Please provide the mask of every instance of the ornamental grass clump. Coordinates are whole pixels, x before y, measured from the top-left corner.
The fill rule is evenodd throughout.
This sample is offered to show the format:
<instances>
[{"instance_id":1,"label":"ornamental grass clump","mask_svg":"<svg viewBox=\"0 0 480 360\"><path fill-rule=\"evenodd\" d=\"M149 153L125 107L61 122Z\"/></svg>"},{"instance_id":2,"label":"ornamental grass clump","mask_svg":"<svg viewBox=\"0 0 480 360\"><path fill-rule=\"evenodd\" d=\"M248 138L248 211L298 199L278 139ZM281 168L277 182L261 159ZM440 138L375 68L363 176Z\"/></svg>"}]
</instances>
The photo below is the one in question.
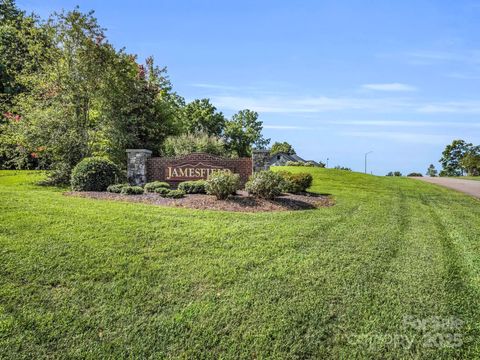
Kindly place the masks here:
<instances>
[{"instance_id":1,"label":"ornamental grass clump","mask_svg":"<svg viewBox=\"0 0 480 360\"><path fill-rule=\"evenodd\" d=\"M77 191L105 191L109 185L117 183L119 178L121 177L121 172L115 163L103 157L91 157L89 158L85 158L74 167L71 177L71 182L72 190Z\"/></svg>"},{"instance_id":2,"label":"ornamental grass clump","mask_svg":"<svg viewBox=\"0 0 480 360\"><path fill-rule=\"evenodd\" d=\"M169 189L170 187L170 185L168 183L159 181L155 181L145 184L144 188L145 192L150 193L156 192L156 190L160 188L164 188Z\"/></svg>"},{"instance_id":3,"label":"ornamental grass clump","mask_svg":"<svg viewBox=\"0 0 480 360\"><path fill-rule=\"evenodd\" d=\"M277 173L276 173L269 170L265 171L261 171L253 174L250 179L246 184L245 188L248 192L250 194L256 197L272 200L276 197L280 195L284 186L284 181L281 175Z\"/></svg>"},{"instance_id":4,"label":"ornamental grass clump","mask_svg":"<svg viewBox=\"0 0 480 360\"><path fill-rule=\"evenodd\" d=\"M226 199L231 195L236 193L239 188L240 182L240 175L229 172L218 171L211 174L206 181L206 193L212 195L216 196L217 200L221 200Z\"/></svg>"}]
</instances>

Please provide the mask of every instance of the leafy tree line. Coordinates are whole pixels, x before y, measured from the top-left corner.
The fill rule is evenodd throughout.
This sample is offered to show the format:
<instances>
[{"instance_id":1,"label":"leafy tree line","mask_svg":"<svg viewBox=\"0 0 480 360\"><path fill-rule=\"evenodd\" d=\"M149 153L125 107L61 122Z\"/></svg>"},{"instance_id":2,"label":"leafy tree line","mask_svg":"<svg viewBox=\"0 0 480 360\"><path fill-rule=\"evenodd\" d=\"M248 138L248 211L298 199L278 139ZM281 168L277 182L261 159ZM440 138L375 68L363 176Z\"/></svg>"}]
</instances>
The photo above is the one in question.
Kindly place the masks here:
<instances>
[{"instance_id":1,"label":"leafy tree line","mask_svg":"<svg viewBox=\"0 0 480 360\"><path fill-rule=\"evenodd\" d=\"M254 111L242 110L228 119L212 105L208 99L199 99L188 103L174 91L165 68L157 66L151 56L143 63L123 49L117 50L106 39L105 31L98 23L92 12L82 13L78 7L71 11L52 14L48 20L43 20L33 14L27 14L19 9L13 0L0 0L0 168L37 168L52 169L57 182L67 181L72 168L83 158L91 156L106 156L121 166L125 164L125 148L147 148L157 154L181 151L187 142L194 142L196 147L208 146L220 154L234 156L249 156L253 147L264 148L270 141L262 136L262 123Z\"/></svg>"},{"instance_id":2,"label":"leafy tree line","mask_svg":"<svg viewBox=\"0 0 480 360\"><path fill-rule=\"evenodd\" d=\"M463 140L456 139L449 146L448 144L442 154L442 158L439 160L442 166L442 170L440 172L439 176L462 176L466 174L473 176L480 176L480 145L473 145L472 143L468 143Z\"/></svg>"}]
</instances>

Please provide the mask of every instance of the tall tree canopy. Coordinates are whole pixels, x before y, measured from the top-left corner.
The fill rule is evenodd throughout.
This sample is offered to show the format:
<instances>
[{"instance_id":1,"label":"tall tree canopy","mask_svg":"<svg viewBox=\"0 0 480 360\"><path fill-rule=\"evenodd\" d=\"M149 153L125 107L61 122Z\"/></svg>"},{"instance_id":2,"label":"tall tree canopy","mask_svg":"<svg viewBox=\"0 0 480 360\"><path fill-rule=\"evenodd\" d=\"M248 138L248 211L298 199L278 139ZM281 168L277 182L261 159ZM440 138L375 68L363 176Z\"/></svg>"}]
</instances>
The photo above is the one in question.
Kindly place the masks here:
<instances>
[{"instance_id":1,"label":"tall tree canopy","mask_svg":"<svg viewBox=\"0 0 480 360\"><path fill-rule=\"evenodd\" d=\"M439 160L442 165L443 169L441 172L441 176L462 176L464 171L461 165L461 160L467 153L473 145L471 143L467 143L463 140L457 140L459 139L453 141L450 145L447 145L445 149L442 153L442 158Z\"/></svg>"},{"instance_id":2,"label":"tall tree canopy","mask_svg":"<svg viewBox=\"0 0 480 360\"><path fill-rule=\"evenodd\" d=\"M242 110L235 114L230 121L227 121L225 129L225 135L229 149L234 152L240 157L250 156L252 148L255 147L259 149L262 149L266 147L270 141L270 139L265 139L261 133L263 124L258 118L258 113L247 109L246 110Z\"/></svg>"},{"instance_id":3,"label":"tall tree canopy","mask_svg":"<svg viewBox=\"0 0 480 360\"><path fill-rule=\"evenodd\" d=\"M279 153L285 153L289 155L293 155L296 154L296 153L293 147L289 143L285 141L286 142L275 142L271 147L270 153L273 155Z\"/></svg>"},{"instance_id":4,"label":"tall tree canopy","mask_svg":"<svg viewBox=\"0 0 480 360\"><path fill-rule=\"evenodd\" d=\"M182 120L185 132L190 133L203 133L212 136L220 136L224 130L226 120L222 113L217 111L216 107L211 104L209 99L196 99L185 106L182 111Z\"/></svg>"}]
</instances>

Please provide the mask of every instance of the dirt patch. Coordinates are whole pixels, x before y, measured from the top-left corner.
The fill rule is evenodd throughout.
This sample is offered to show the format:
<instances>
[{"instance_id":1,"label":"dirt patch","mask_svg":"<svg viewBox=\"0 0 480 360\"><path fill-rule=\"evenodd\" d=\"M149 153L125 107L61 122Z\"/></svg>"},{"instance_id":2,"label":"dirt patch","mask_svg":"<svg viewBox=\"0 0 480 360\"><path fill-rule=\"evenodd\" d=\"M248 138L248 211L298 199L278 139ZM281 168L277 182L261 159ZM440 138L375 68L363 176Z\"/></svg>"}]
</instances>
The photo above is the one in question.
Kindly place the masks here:
<instances>
[{"instance_id":1,"label":"dirt patch","mask_svg":"<svg viewBox=\"0 0 480 360\"><path fill-rule=\"evenodd\" d=\"M244 191L239 191L237 195L230 196L227 200L216 200L215 196L195 194L187 195L181 199L171 199L163 198L157 194L151 193L140 195L126 195L104 192L67 192L63 195L87 198L117 201L123 201L156 205L187 208L244 212L286 211L314 209L321 207L332 206L334 202L332 197L308 193L302 194L284 194L273 200L256 199L250 196Z\"/></svg>"}]
</instances>

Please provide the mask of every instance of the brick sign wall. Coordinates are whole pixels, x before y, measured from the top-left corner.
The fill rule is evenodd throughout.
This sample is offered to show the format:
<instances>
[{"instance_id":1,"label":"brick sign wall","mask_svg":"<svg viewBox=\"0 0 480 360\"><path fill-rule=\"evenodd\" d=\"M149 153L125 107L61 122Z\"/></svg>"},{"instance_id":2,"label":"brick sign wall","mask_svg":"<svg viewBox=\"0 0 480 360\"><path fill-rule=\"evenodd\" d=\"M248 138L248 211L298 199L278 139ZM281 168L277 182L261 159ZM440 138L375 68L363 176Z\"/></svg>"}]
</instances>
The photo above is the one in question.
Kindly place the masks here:
<instances>
[{"instance_id":1,"label":"brick sign wall","mask_svg":"<svg viewBox=\"0 0 480 360\"><path fill-rule=\"evenodd\" d=\"M224 171L236 173L240 175L241 183L244 184L252 173L253 169L251 158L242 158L234 159L219 157L204 153L193 153L185 156L173 158L163 157L155 157L146 159L147 181L165 181L175 185L183 181L206 179L211 172Z\"/></svg>"}]
</instances>

